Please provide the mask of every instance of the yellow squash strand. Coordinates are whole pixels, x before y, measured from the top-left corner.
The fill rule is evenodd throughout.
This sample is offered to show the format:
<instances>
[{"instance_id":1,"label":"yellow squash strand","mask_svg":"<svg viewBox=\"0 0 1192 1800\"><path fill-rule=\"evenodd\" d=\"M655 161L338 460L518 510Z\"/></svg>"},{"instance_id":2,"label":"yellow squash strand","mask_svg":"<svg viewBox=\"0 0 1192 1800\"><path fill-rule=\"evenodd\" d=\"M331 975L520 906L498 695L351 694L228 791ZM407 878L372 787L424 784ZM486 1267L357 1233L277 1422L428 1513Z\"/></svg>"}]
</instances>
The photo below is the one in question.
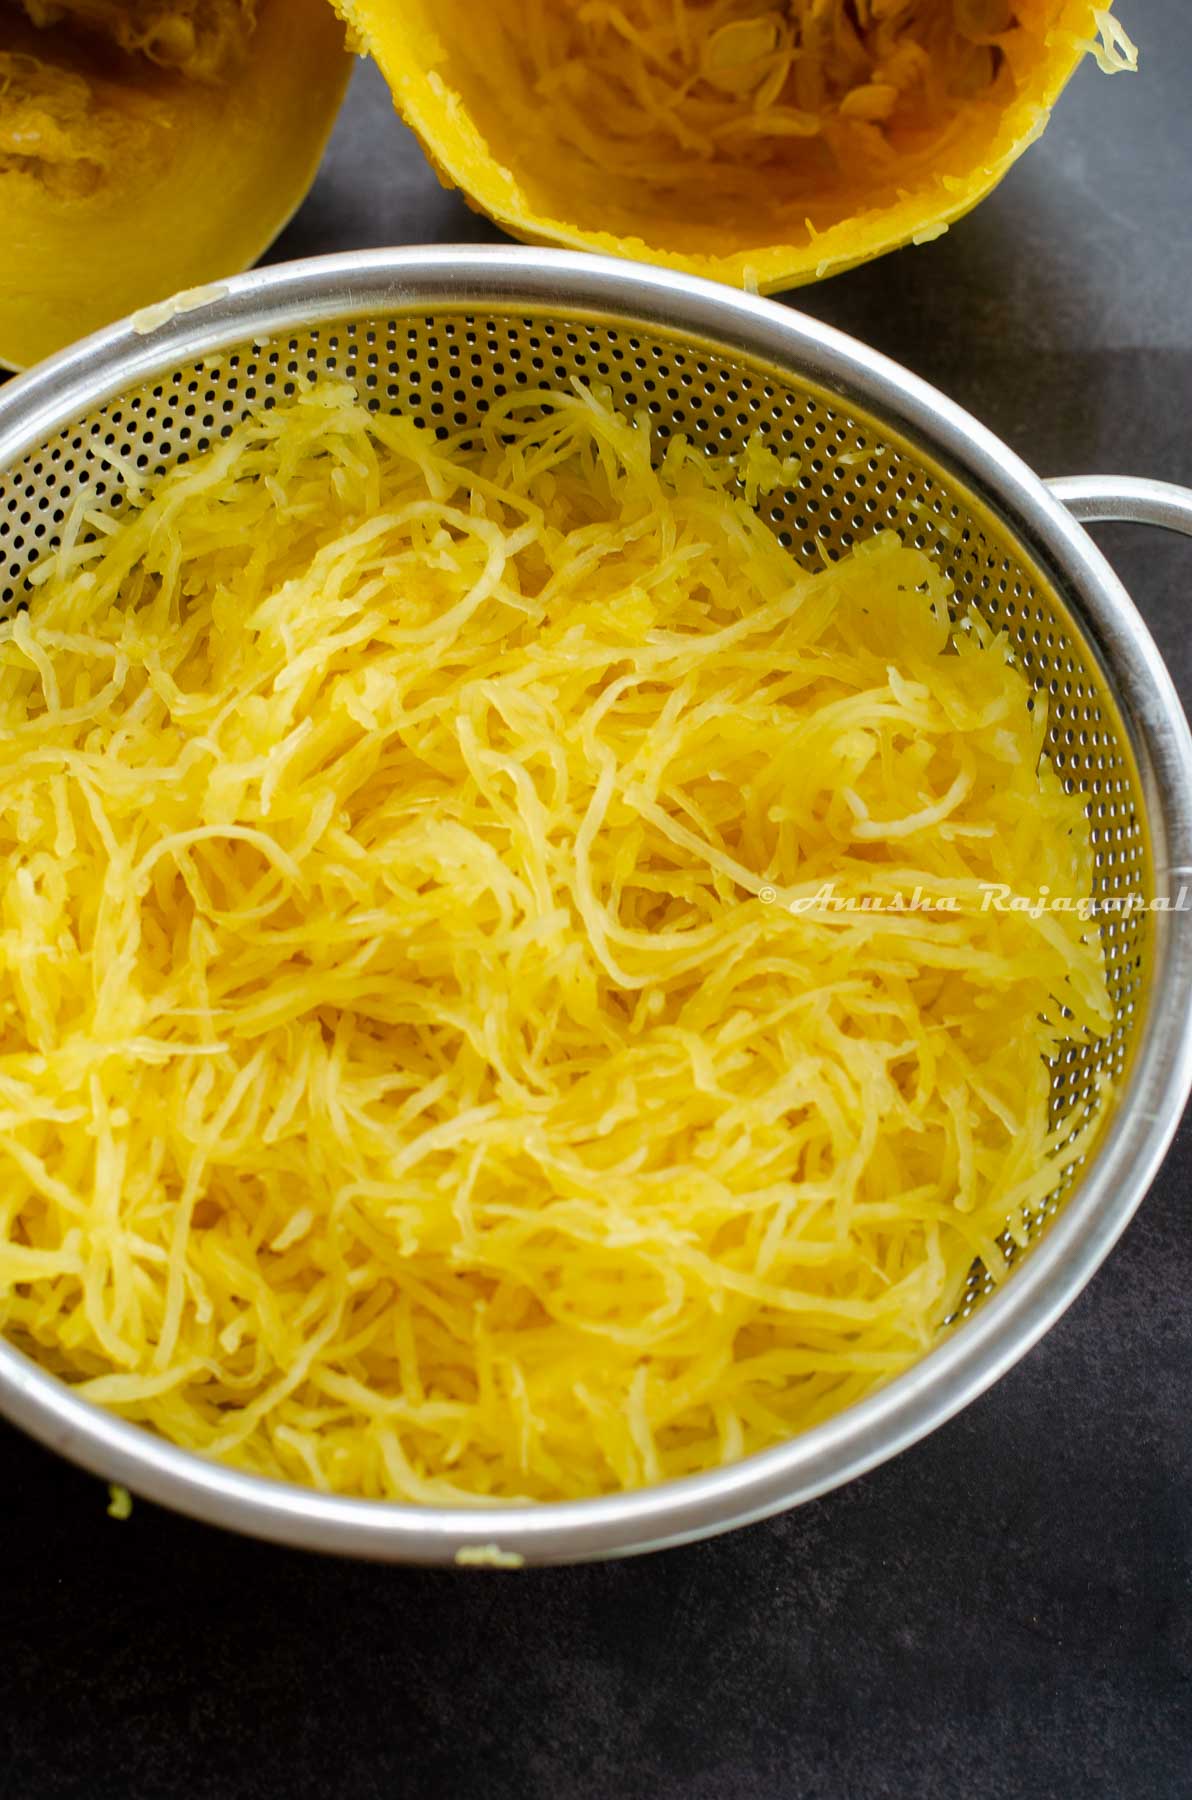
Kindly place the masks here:
<instances>
[{"instance_id":1,"label":"yellow squash strand","mask_svg":"<svg viewBox=\"0 0 1192 1800\"><path fill-rule=\"evenodd\" d=\"M1096 929L1073 912L1009 913L980 905L984 883L1086 897L1093 871L1084 810L1043 757L1044 720L1004 644L973 617L949 625L947 585L928 559L887 532L818 575L799 570L747 503L793 473L761 446L719 465L577 391L495 406L478 441L436 439L330 385L238 425L227 440L146 490L116 462L120 506L77 505L28 610L0 627L0 1328L92 1398L190 1448L330 1490L424 1501L589 1495L704 1469L778 1441L867 1393L929 1348L978 1255L999 1271L998 1235L1048 1194L1098 1130L1097 1116L1050 1125L1047 1056L1110 1018ZM802 910L824 881L868 910ZM938 908L894 910L918 886Z\"/></svg>"}]
</instances>

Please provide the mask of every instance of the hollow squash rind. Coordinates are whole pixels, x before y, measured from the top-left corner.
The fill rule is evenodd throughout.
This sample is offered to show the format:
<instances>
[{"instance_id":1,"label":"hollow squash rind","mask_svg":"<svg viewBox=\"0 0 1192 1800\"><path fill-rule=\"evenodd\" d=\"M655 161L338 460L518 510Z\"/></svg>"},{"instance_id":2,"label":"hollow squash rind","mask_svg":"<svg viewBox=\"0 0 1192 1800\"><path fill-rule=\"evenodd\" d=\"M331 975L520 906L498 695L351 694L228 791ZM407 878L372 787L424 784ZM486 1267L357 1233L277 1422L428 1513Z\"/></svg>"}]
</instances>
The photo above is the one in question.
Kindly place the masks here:
<instances>
[{"instance_id":1,"label":"hollow squash rind","mask_svg":"<svg viewBox=\"0 0 1192 1800\"><path fill-rule=\"evenodd\" d=\"M324 0L263 0L247 56L217 84L190 82L147 64L131 78L145 115L161 122L151 135L152 153L84 199L49 195L24 173L0 173L0 225L5 247L0 262L0 367L20 369L136 309L240 271L255 262L294 213L312 183L353 67L344 45L344 28Z\"/></svg>"},{"instance_id":2,"label":"hollow squash rind","mask_svg":"<svg viewBox=\"0 0 1192 1800\"><path fill-rule=\"evenodd\" d=\"M669 246L662 235L617 234L547 215L533 206L517 170L496 158L450 76L451 54L436 23L442 15L434 0L334 0L357 42L373 56L388 81L398 110L417 137L443 186L460 188L470 204L522 241L591 250L670 267L765 293L796 287L851 268L896 248L937 237L983 199L1046 128L1053 106L1098 33L1098 16L1107 13L1112 0L1099 9L1089 0L1055 0L1055 16L1025 88L1003 110L980 154L956 164L946 155L929 183L900 193L897 202L859 211L821 232L809 228L806 243L758 243L727 255L697 254Z\"/></svg>"}]
</instances>

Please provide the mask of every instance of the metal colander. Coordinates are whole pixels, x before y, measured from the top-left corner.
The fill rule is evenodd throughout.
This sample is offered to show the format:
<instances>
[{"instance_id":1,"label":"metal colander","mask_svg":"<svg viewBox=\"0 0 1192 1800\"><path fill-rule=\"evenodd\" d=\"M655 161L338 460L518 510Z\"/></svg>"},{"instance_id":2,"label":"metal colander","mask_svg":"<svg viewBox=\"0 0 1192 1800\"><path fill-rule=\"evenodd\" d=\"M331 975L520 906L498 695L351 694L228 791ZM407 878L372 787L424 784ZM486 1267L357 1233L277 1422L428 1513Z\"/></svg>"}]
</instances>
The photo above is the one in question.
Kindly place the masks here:
<instances>
[{"instance_id":1,"label":"metal colander","mask_svg":"<svg viewBox=\"0 0 1192 1800\"><path fill-rule=\"evenodd\" d=\"M1192 915L1180 907L1180 879L1192 876L1192 745L1176 693L1145 627L1109 567L1074 518L1129 517L1192 532L1192 494L1157 483L1091 479L1044 485L996 439L926 385L843 336L784 308L689 278L565 252L466 249L359 254L273 268L157 307L45 364L0 393L0 603L36 605L29 579L81 487L119 507L124 464L152 478L217 441L250 406L280 400L330 375L351 380L371 408L402 413L442 436L477 421L495 396L578 380L608 388L627 413L649 412L659 436L682 432L716 455L739 449L757 432L801 462L795 485L762 501L761 513L795 560L812 568L890 527L938 561L958 594L1006 631L1048 717L1047 748L1066 785L1086 796L1095 854L1095 900L1114 902L1100 922L1116 1022L1104 1040L1072 1042L1052 1066L1052 1114L1077 1126L1093 1100L1098 1073L1112 1076L1118 1098L1098 1147L1041 1208L997 1293L978 1264L952 1328L918 1365L866 1401L787 1444L728 1468L640 1492L573 1504L448 1510L338 1499L246 1475L200 1460L82 1401L10 1346L0 1346L0 1411L70 1457L147 1495L199 1516L292 1543L401 1560L444 1561L489 1542L529 1561L565 1561L674 1544L761 1517L830 1489L924 1435L988 1385L1030 1347L1085 1284L1138 1204L1179 1119L1192 1076Z\"/></svg>"}]
</instances>

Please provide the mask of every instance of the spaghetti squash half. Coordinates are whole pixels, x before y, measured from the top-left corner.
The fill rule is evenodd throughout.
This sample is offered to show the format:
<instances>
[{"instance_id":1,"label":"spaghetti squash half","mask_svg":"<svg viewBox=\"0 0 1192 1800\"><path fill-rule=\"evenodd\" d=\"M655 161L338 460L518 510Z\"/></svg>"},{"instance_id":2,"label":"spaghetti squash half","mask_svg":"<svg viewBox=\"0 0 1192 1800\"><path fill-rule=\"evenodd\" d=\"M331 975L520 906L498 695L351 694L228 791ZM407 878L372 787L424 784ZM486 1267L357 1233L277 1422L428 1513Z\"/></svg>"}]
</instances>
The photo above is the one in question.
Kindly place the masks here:
<instances>
[{"instance_id":1,"label":"spaghetti squash half","mask_svg":"<svg viewBox=\"0 0 1192 1800\"><path fill-rule=\"evenodd\" d=\"M486 0L335 0L363 46L377 58L403 114L444 180L520 239L587 248L667 265L765 292L793 286L842 270L901 245L936 237L984 196L1040 133L1061 90L1087 51L1108 71L1136 67L1136 51L1108 11L1085 0L791 0L767 7L756 0Z\"/></svg>"},{"instance_id":2,"label":"spaghetti squash half","mask_svg":"<svg viewBox=\"0 0 1192 1800\"><path fill-rule=\"evenodd\" d=\"M314 177L352 66L343 49L343 27L322 0L0 0L0 367L22 368L134 310L235 273L254 263L299 205Z\"/></svg>"}]
</instances>

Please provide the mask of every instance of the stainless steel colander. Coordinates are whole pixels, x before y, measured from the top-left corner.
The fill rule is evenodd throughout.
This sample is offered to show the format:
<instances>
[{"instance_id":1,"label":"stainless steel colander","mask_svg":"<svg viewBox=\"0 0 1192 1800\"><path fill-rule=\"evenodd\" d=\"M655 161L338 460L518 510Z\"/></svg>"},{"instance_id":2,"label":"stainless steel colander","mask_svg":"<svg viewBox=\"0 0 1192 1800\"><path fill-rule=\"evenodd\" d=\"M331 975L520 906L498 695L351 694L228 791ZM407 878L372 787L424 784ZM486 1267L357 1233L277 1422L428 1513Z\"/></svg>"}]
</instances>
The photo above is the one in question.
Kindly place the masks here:
<instances>
[{"instance_id":1,"label":"stainless steel colander","mask_svg":"<svg viewBox=\"0 0 1192 1800\"><path fill-rule=\"evenodd\" d=\"M930 1355L869 1399L779 1448L699 1477L583 1503L450 1510L340 1499L242 1474L195 1457L84 1402L10 1346L0 1346L0 1411L56 1450L135 1491L202 1518L294 1544L398 1560L442 1562L487 1544L537 1563L577 1560L676 1544L765 1516L829 1490L923 1436L991 1384L1039 1338L1088 1281L1140 1201L1178 1122L1192 1077L1192 913L1180 907L1181 882L1192 884L1192 741L1169 676L1134 606L1077 520L1128 518L1192 533L1192 493L1154 482L1090 478L1044 484L990 433L922 382L840 334L779 306L680 275L564 252L475 248L358 254L272 268L151 310L38 368L0 392L0 602L18 606L80 487L109 494L120 482L107 450L151 476L204 449L250 404L290 394L330 374L351 379L372 408L403 412L431 431L467 426L501 393L579 379L610 387L620 405L724 454L760 430L802 461L794 487L763 502L764 515L795 560L813 566L888 526L938 559L959 593L1007 632L1048 711L1050 755L1065 780L1086 796L1096 856L1096 897L1118 899L1101 923L1116 1023L1102 1042L1072 1045L1053 1067L1053 1112L1080 1118L1100 1069L1113 1074L1119 1095L1099 1147L1034 1219L1029 1243L995 1293L978 1266L957 1318Z\"/></svg>"}]
</instances>

